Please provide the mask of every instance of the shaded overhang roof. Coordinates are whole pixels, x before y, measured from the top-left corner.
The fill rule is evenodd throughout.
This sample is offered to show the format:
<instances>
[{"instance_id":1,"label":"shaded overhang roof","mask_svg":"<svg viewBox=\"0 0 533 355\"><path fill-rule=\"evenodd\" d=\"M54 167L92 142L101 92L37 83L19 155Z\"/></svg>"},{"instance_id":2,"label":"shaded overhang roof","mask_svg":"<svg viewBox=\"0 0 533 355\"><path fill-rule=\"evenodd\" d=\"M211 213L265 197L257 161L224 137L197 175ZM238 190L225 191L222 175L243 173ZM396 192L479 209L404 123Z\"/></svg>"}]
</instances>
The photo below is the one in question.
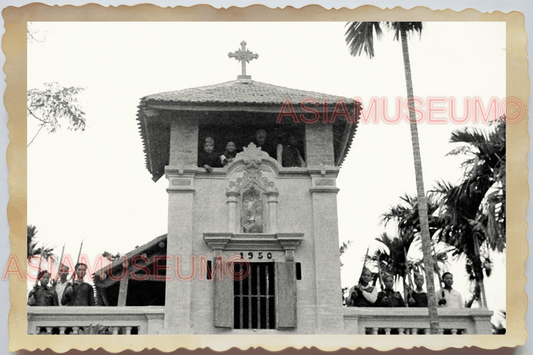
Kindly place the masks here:
<instances>
[{"instance_id":1,"label":"shaded overhang roof","mask_svg":"<svg viewBox=\"0 0 533 355\"><path fill-rule=\"evenodd\" d=\"M153 254L155 250L166 248L167 234L165 234L155 238L147 243L143 245L137 247L133 250L123 255L118 259L109 264L102 268L96 271L93 275L98 276L105 274L108 275L112 272L114 274L119 274L122 272L124 261L128 261L128 265L132 265L132 260L135 256L139 256L145 254L149 255ZM97 277L92 277L96 284L102 281ZM111 281L115 282L121 281L117 279ZM160 243L165 243L162 247Z\"/></svg>"},{"instance_id":2,"label":"shaded overhang roof","mask_svg":"<svg viewBox=\"0 0 533 355\"><path fill-rule=\"evenodd\" d=\"M330 118L334 111L342 112L347 111L352 123L344 115L337 116L332 123L334 127L334 137L337 149L336 154L336 165L340 166L349 150L356 130L361 108L360 103L349 98L309 91L288 88L246 79L239 79L218 84L161 93L145 96L140 101L137 117L140 133L142 138L147 168L152 175L152 180L157 181L164 173L164 167L168 165L170 136L170 123L161 117L162 111L179 111L215 113L220 112L251 112L275 115L292 110L298 114L302 113L312 117L312 113L301 106L312 108L321 114L325 111L329 112ZM290 116L284 115L283 122L293 121ZM290 101L291 107L286 104Z\"/></svg>"}]
</instances>

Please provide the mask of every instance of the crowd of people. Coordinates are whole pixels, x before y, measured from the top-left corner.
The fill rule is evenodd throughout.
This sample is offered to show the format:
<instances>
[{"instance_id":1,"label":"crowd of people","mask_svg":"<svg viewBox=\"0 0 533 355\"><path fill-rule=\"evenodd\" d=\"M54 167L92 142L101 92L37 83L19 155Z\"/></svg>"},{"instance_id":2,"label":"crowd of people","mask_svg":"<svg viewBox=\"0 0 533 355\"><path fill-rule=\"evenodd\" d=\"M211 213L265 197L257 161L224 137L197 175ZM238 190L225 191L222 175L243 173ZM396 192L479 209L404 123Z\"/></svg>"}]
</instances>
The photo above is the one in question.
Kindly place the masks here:
<instances>
[{"instance_id":1,"label":"crowd of people","mask_svg":"<svg viewBox=\"0 0 533 355\"><path fill-rule=\"evenodd\" d=\"M348 296L345 300L346 306L353 307L428 307L428 302L427 293L423 290L424 280L423 274L415 273L414 282L416 287L412 288L407 285L407 304L404 300L400 292L394 290L394 278L389 275L384 276L382 290L378 292L377 287L371 284L372 278L372 273L368 268L364 268L358 284L349 289ZM436 300L439 307L458 308L465 308L461 294L452 288L453 282L453 276L449 271L443 274L442 280L445 287L436 292Z\"/></svg>"},{"instance_id":2,"label":"crowd of people","mask_svg":"<svg viewBox=\"0 0 533 355\"><path fill-rule=\"evenodd\" d=\"M286 134L281 141L277 144L272 143L268 138L267 132L263 129L257 130L254 138L251 142L258 146L271 157L276 160L284 167L305 167L305 162L297 146L297 140L294 134ZM206 169L208 173L212 172L212 168L223 167L230 163L235 159L237 152L237 147L234 141L227 141L224 152L220 153L215 151L215 140L211 137L205 137L203 144L203 148L198 155L198 166Z\"/></svg>"},{"instance_id":3,"label":"crowd of people","mask_svg":"<svg viewBox=\"0 0 533 355\"><path fill-rule=\"evenodd\" d=\"M58 280L50 280L50 273L44 269L39 272L36 283L28 296L28 305L33 306L95 306L95 300L93 286L83 281L87 271L87 265L83 263L77 263L69 281L69 267L65 265L60 266ZM378 288L370 283L373 278L371 272L368 268L364 268L358 284L351 287L345 300L347 307L428 307L427 293L423 290L424 280L423 274L415 273L414 280L415 288L408 287L407 291L408 299L406 304L400 292L394 290L394 278L389 275L384 276L382 290L378 292ZM443 288L436 292L436 300L439 307L458 308L465 308L461 294L453 288L453 276L449 271L442 275ZM471 300L467 306L471 306Z\"/></svg>"},{"instance_id":4,"label":"crowd of people","mask_svg":"<svg viewBox=\"0 0 533 355\"><path fill-rule=\"evenodd\" d=\"M69 281L70 269L65 265L61 265L59 269L59 280L50 280L50 274L47 270L42 270L38 273L37 280L33 288L28 295L28 305L33 306L95 306L95 300L93 286L83 281L87 271L87 265L83 263L76 264L74 273Z\"/></svg>"}]
</instances>

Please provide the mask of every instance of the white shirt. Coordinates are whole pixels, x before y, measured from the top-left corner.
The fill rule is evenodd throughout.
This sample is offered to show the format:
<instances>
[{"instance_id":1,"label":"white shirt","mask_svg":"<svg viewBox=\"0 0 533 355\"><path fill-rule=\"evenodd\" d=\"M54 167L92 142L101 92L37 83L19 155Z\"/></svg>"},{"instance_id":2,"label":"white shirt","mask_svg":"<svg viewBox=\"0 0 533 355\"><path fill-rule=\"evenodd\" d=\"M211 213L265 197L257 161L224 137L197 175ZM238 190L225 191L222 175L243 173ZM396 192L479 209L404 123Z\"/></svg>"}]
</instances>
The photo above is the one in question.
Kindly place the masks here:
<instances>
[{"instance_id":1,"label":"white shirt","mask_svg":"<svg viewBox=\"0 0 533 355\"><path fill-rule=\"evenodd\" d=\"M67 280L63 283L62 284L59 280L57 284L56 284L55 288L56 294L57 292L59 306L63 306L61 302L62 296L68 284Z\"/></svg>"},{"instance_id":2,"label":"white shirt","mask_svg":"<svg viewBox=\"0 0 533 355\"><path fill-rule=\"evenodd\" d=\"M378 291L377 292L377 287L374 286L372 292L368 292L364 290L362 292L363 297L369 301L371 303L375 303L377 299ZM350 295L350 297L353 292L359 292L355 287L357 286L352 286L349 291L348 295ZM367 287L362 286L364 287L362 288L367 288L371 285L367 285Z\"/></svg>"},{"instance_id":3,"label":"white shirt","mask_svg":"<svg viewBox=\"0 0 533 355\"><path fill-rule=\"evenodd\" d=\"M461 294L453 289L452 288L449 292L448 290L443 288L436 293L437 300L437 304L441 299L445 299L447 304L443 305L439 305L439 307L454 308L464 308L464 305ZM444 298L443 296L444 293Z\"/></svg>"}]
</instances>

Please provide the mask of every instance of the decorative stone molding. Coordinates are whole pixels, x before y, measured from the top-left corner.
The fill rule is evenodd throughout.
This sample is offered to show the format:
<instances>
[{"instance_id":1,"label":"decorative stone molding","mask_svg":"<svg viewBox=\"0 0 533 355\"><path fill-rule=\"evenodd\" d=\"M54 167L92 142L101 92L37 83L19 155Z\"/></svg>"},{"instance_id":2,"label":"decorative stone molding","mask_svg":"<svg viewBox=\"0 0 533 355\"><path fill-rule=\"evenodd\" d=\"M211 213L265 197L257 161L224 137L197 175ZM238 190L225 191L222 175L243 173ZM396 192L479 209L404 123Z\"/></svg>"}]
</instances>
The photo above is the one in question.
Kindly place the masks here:
<instances>
[{"instance_id":1,"label":"decorative stone molding","mask_svg":"<svg viewBox=\"0 0 533 355\"><path fill-rule=\"evenodd\" d=\"M323 165L319 175L317 170L311 173L312 183L312 187L308 190L312 193L338 193L339 189L336 186L336 180L337 172L333 171L326 171Z\"/></svg>"},{"instance_id":2,"label":"decorative stone molding","mask_svg":"<svg viewBox=\"0 0 533 355\"><path fill-rule=\"evenodd\" d=\"M283 233L269 234L257 233L259 234L240 233L236 234L232 233L203 233L203 237L206 244L210 246L213 250L220 251L248 251L261 250L284 251L286 256L287 261L294 261L294 250L300 245L304 237L304 233Z\"/></svg>"},{"instance_id":3,"label":"decorative stone molding","mask_svg":"<svg viewBox=\"0 0 533 355\"><path fill-rule=\"evenodd\" d=\"M294 233L277 233L277 237L286 254L286 261L294 261L294 253L296 249L300 244L303 238L303 233L299 239Z\"/></svg>"},{"instance_id":4,"label":"decorative stone molding","mask_svg":"<svg viewBox=\"0 0 533 355\"><path fill-rule=\"evenodd\" d=\"M236 156L236 159L242 159L247 166L250 166L250 164L260 164L262 159L269 158L269 155L265 152L259 147L258 147L252 142L247 147L243 147L243 151L238 153Z\"/></svg>"},{"instance_id":5,"label":"decorative stone molding","mask_svg":"<svg viewBox=\"0 0 533 355\"><path fill-rule=\"evenodd\" d=\"M271 234L276 232L277 228L277 198L279 194L274 182L275 177L277 173L277 163L267 153L263 151L253 143L249 143L248 147L244 147L243 152L238 153L235 159L228 167L228 181L226 190L228 214L228 231L233 233L246 232L266 232ZM254 199L256 204L260 202L259 214L256 215L253 210L245 211L252 216L261 216L254 221L258 222L254 225L253 218L250 225L244 224L240 217L246 212L243 210L244 196L252 189L258 190L259 195Z\"/></svg>"},{"instance_id":6,"label":"decorative stone molding","mask_svg":"<svg viewBox=\"0 0 533 355\"><path fill-rule=\"evenodd\" d=\"M204 233L204 241L214 250L225 250L226 246L231 239L232 239L233 235L232 233Z\"/></svg>"},{"instance_id":7,"label":"decorative stone molding","mask_svg":"<svg viewBox=\"0 0 533 355\"><path fill-rule=\"evenodd\" d=\"M235 192L239 193L253 186L265 193L277 193L277 189L273 181L265 176L263 176L261 165L264 159L268 160L270 159L269 155L258 147L256 147L254 143L250 143L248 147L243 147L243 152L238 153L233 164L237 164L240 160L244 165L244 170L241 177L230 180L228 185L227 192Z\"/></svg>"},{"instance_id":8,"label":"decorative stone molding","mask_svg":"<svg viewBox=\"0 0 533 355\"><path fill-rule=\"evenodd\" d=\"M167 166L165 169L165 175L169 183L167 190L167 192L195 192L194 183L194 179L196 171L189 169L184 170L182 167L174 167L172 168Z\"/></svg>"},{"instance_id":9,"label":"decorative stone molding","mask_svg":"<svg viewBox=\"0 0 533 355\"><path fill-rule=\"evenodd\" d=\"M330 188L324 187L313 187L308 190L312 193L337 193L341 190L338 188L334 187Z\"/></svg>"}]
</instances>

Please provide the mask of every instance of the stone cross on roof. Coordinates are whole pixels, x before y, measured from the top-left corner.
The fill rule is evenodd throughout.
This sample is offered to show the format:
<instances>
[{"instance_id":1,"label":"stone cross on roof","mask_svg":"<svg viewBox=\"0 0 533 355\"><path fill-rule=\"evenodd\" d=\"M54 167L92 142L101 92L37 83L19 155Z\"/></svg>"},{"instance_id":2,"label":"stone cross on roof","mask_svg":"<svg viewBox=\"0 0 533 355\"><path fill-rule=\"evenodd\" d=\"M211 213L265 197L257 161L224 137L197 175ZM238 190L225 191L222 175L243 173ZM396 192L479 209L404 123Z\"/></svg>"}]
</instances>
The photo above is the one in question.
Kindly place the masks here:
<instances>
[{"instance_id":1,"label":"stone cross on roof","mask_svg":"<svg viewBox=\"0 0 533 355\"><path fill-rule=\"evenodd\" d=\"M241 62L242 68L242 75L238 75L237 79L251 79L251 76L247 75L246 74L246 63L250 63L248 62L253 59L257 59L259 56L246 49L246 42L242 40L241 44L241 48L235 52L234 53L230 53L227 55L231 58L234 58Z\"/></svg>"}]
</instances>

